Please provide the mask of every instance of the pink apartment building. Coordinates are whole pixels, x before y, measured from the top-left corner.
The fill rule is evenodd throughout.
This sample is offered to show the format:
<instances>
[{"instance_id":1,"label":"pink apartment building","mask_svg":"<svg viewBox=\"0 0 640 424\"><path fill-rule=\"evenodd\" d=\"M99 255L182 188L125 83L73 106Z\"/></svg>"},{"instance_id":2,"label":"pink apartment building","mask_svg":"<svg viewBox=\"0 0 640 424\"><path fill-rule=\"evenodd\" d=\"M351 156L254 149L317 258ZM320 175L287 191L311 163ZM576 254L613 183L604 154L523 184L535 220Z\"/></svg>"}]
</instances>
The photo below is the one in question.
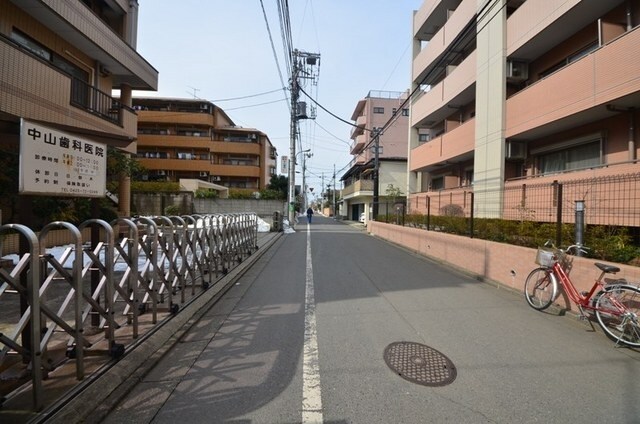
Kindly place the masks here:
<instances>
[{"instance_id":1,"label":"pink apartment building","mask_svg":"<svg viewBox=\"0 0 640 424\"><path fill-rule=\"evenodd\" d=\"M350 152L353 156L351 166L342 177L344 187L342 191L342 215L351 220L358 220L361 213L365 213L366 220L371 219L374 190L375 146L373 139L373 132L386 127L379 139L379 203L385 203L391 200L385 195L389 185L402 190L405 196L407 153L407 138L409 110L406 101L408 92L370 91L366 97L358 102L351 118L356 125L351 133L352 144ZM379 213L386 213L383 208Z\"/></svg>"},{"instance_id":2,"label":"pink apartment building","mask_svg":"<svg viewBox=\"0 0 640 424\"><path fill-rule=\"evenodd\" d=\"M428 199L452 199L469 214L466 193L473 193L475 217L503 217L507 211L530 202L523 189L528 185L578 180L591 181L617 175L637 182L640 169L638 163L640 108L640 0L491 0L483 3L473 0L427 0L413 16L413 41L412 90L408 158L408 201L411 212L425 213ZM575 195L584 197L587 209L606 203L610 192L625 191L612 183L599 191L599 199L587 189ZM515 205L500 193L510 189L522 190ZM552 198L536 199L537 204L526 204L531 210L540 211ZM634 192L626 210L637 210L640 206ZM629 225L612 216L611 223ZM431 203L431 214L440 211Z\"/></svg>"}]
</instances>

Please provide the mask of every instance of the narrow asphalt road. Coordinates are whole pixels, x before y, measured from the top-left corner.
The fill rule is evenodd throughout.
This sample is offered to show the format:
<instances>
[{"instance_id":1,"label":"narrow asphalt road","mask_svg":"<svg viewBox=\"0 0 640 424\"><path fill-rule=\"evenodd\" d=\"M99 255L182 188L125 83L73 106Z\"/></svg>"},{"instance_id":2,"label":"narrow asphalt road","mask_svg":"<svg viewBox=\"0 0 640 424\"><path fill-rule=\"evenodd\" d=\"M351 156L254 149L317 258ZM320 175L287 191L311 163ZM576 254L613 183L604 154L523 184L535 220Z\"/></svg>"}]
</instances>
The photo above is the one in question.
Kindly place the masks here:
<instances>
[{"instance_id":1,"label":"narrow asphalt road","mask_svg":"<svg viewBox=\"0 0 640 424\"><path fill-rule=\"evenodd\" d=\"M640 352L615 346L602 333L575 319L538 312L528 307L521 295L486 284L368 235L361 227L315 216L312 224L300 223L295 234L282 236L235 285L191 330L108 416L107 423L375 423L640 423ZM387 365L384 350L397 341L408 351L391 350L390 363L406 365L404 376L440 385L430 386L408 381Z\"/></svg>"}]
</instances>

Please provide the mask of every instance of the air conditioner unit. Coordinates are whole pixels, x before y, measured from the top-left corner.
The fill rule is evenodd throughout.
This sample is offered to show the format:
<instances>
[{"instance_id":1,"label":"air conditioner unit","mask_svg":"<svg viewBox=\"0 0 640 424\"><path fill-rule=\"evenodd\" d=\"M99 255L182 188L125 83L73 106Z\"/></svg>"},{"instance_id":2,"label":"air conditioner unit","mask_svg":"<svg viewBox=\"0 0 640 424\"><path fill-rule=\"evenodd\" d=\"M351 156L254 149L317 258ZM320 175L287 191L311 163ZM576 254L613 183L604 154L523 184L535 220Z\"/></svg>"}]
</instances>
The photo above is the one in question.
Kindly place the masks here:
<instances>
[{"instance_id":1,"label":"air conditioner unit","mask_svg":"<svg viewBox=\"0 0 640 424\"><path fill-rule=\"evenodd\" d=\"M507 141L506 146L505 158L513 160L524 160L526 157L526 144L523 142Z\"/></svg>"},{"instance_id":2,"label":"air conditioner unit","mask_svg":"<svg viewBox=\"0 0 640 424\"><path fill-rule=\"evenodd\" d=\"M528 64L525 62L509 60L507 62L507 80L515 82L524 81L528 79Z\"/></svg>"},{"instance_id":3,"label":"air conditioner unit","mask_svg":"<svg viewBox=\"0 0 640 424\"><path fill-rule=\"evenodd\" d=\"M206 177L208 176L208 172L202 171L199 173L200 177Z\"/></svg>"}]
</instances>

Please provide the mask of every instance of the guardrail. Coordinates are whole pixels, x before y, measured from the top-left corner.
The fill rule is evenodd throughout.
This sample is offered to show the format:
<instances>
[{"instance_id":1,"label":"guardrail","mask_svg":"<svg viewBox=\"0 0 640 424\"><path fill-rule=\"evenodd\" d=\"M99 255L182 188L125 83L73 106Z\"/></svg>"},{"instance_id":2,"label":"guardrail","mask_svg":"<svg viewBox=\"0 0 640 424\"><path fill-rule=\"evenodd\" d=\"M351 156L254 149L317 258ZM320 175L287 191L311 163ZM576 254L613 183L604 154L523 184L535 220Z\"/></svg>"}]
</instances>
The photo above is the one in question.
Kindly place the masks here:
<instances>
[{"instance_id":1,"label":"guardrail","mask_svg":"<svg viewBox=\"0 0 640 424\"><path fill-rule=\"evenodd\" d=\"M14 262L4 260L0 272L0 359L0 404L25 384L31 384L34 411L43 409L43 379L60 364L74 361L77 381L85 378L85 360L87 356L102 355L117 358L124 354L126 342L133 343L143 331L149 331L163 319L179 313L181 307L212 286L230 270L257 249L257 214L217 214L207 215L141 217L133 219L120 218L110 223L97 219L88 220L78 226L60 221L50 223L37 235L25 225L9 224L0 226L0 253L3 241L8 234L17 233L21 240L21 251ZM65 246L50 247L47 238L52 230L67 230L74 242Z\"/></svg>"}]
</instances>

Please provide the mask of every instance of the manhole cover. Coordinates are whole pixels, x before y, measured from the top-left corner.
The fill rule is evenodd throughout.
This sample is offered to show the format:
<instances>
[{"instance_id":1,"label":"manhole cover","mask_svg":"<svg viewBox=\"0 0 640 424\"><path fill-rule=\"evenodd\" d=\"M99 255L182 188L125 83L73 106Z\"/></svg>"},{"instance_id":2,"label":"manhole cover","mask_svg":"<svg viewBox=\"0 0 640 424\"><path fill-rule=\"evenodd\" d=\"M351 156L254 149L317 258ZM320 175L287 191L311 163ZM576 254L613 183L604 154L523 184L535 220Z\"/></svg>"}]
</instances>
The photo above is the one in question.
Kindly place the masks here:
<instances>
[{"instance_id":1,"label":"manhole cover","mask_svg":"<svg viewBox=\"0 0 640 424\"><path fill-rule=\"evenodd\" d=\"M411 342L396 342L388 345L384 352L384 359L388 366L398 375L407 380L421 385L430 386L441 386L449 384L454 381L457 375L456 369L452 362L444 355L438 351L425 345Z\"/></svg>"}]
</instances>

